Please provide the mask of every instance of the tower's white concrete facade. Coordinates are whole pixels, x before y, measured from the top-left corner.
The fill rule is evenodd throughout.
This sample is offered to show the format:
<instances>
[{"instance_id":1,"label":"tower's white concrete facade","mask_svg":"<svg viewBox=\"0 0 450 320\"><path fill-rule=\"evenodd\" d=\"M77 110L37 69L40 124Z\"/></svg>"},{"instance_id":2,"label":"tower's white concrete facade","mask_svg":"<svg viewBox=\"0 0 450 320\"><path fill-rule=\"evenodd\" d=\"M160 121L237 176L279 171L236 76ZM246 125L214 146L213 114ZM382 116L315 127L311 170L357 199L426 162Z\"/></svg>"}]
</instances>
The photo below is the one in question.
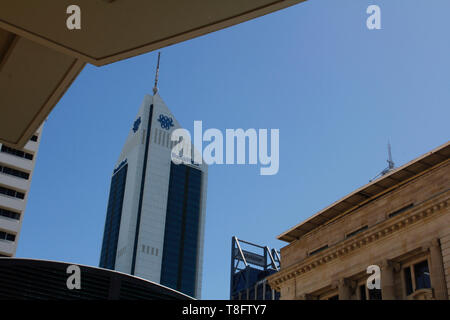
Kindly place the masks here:
<instances>
[{"instance_id":1,"label":"tower's white concrete facade","mask_svg":"<svg viewBox=\"0 0 450 320\"><path fill-rule=\"evenodd\" d=\"M171 141L171 133L181 127L159 95L146 95L129 133L128 137L116 164L112 179L105 228L100 266L132 274L173 288L195 297L200 297L203 259L203 245L206 205L207 169L206 164L196 165L190 164L174 165L171 160L171 150L175 143ZM194 179L200 179L201 184L196 184ZM194 284L187 284L194 278ZM177 179L184 182L178 184Z\"/></svg>"},{"instance_id":2,"label":"tower's white concrete facade","mask_svg":"<svg viewBox=\"0 0 450 320\"><path fill-rule=\"evenodd\" d=\"M24 217L25 210L31 183L32 175L36 160L41 137L42 125L28 143L21 149L12 148L0 143L0 256L14 257L16 252L21 229Z\"/></svg>"}]
</instances>

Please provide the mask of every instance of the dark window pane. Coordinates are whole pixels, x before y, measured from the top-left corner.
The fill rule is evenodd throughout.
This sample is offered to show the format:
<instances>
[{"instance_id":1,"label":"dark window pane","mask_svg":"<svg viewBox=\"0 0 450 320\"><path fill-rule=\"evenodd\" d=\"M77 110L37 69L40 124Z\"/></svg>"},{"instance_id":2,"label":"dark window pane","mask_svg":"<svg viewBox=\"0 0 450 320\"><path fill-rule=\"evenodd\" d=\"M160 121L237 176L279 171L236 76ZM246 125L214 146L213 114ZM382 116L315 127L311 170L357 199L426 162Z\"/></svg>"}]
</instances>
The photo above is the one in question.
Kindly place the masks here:
<instances>
[{"instance_id":1,"label":"dark window pane","mask_svg":"<svg viewBox=\"0 0 450 320\"><path fill-rule=\"evenodd\" d=\"M430 277L430 275L427 260L422 262L414 265L414 270L416 286L416 290L422 289L425 288L431 288Z\"/></svg>"},{"instance_id":2,"label":"dark window pane","mask_svg":"<svg viewBox=\"0 0 450 320\"><path fill-rule=\"evenodd\" d=\"M6 240L13 241L15 241L15 235L9 234L6 235Z\"/></svg>"},{"instance_id":3,"label":"dark window pane","mask_svg":"<svg viewBox=\"0 0 450 320\"><path fill-rule=\"evenodd\" d=\"M19 157L24 158L31 160L33 159L33 155L28 153L23 152L23 151L4 146L3 144L0 151L6 153Z\"/></svg>"},{"instance_id":4,"label":"dark window pane","mask_svg":"<svg viewBox=\"0 0 450 320\"><path fill-rule=\"evenodd\" d=\"M326 245L324 246L319 248L309 253L309 256L316 254L328 248L328 245Z\"/></svg>"},{"instance_id":5,"label":"dark window pane","mask_svg":"<svg viewBox=\"0 0 450 320\"><path fill-rule=\"evenodd\" d=\"M413 203L412 203L410 204L409 204L389 214L388 217L390 218L394 217L407 210L413 206Z\"/></svg>"},{"instance_id":6,"label":"dark window pane","mask_svg":"<svg viewBox=\"0 0 450 320\"><path fill-rule=\"evenodd\" d=\"M382 300L382 296L381 289L369 289L369 300Z\"/></svg>"},{"instance_id":7,"label":"dark window pane","mask_svg":"<svg viewBox=\"0 0 450 320\"><path fill-rule=\"evenodd\" d=\"M411 268L409 267L408 267L404 269L405 286L406 294L406 295L410 295L413 291L412 284L411 272Z\"/></svg>"},{"instance_id":8,"label":"dark window pane","mask_svg":"<svg viewBox=\"0 0 450 320\"><path fill-rule=\"evenodd\" d=\"M0 187L0 194L3 194L11 197L15 197L20 199L24 199L24 193L18 192L14 190L8 188L2 187Z\"/></svg>"},{"instance_id":9,"label":"dark window pane","mask_svg":"<svg viewBox=\"0 0 450 320\"><path fill-rule=\"evenodd\" d=\"M367 300L366 293L366 289L365 285L361 285L360 287L359 285L360 296L360 300Z\"/></svg>"},{"instance_id":10,"label":"dark window pane","mask_svg":"<svg viewBox=\"0 0 450 320\"><path fill-rule=\"evenodd\" d=\"M0 240L16 241L15 240L15 235L4 232L0 232Z\"/></svg>"},{"instance_id":11,"label":"dark window pane","mask_svg":"<svg viewBox=\"0 0 450 320\"><path fill-rule=\"evenodd\" d=\"M359 229L352 232L346 235L346 238L349 238L358 234L359 233L360 233L368 229L368 228L367 224L366 226L364 226L360 228Z\"/></svg>"},{"instance_id":12,"label":"dark window pane","mask_svg":"<svg viewBox=\"0 0 450 320\"><path fill-rule=\"evenodd\" d=\"M20 218L20 214L15 212L10 211L5 209L0 208L0 216L1 216L13 219L19 220Z\"/></svg>"}]
</instances>

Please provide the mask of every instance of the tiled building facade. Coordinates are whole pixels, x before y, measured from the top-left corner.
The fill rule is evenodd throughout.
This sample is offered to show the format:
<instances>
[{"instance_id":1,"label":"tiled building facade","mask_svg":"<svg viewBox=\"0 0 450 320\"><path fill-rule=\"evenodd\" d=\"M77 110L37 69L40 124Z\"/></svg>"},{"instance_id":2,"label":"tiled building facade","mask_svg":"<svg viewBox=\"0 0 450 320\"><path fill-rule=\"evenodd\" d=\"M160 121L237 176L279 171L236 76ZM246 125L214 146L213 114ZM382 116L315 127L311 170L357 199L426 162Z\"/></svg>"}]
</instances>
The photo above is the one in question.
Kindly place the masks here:
<instances>
[{"instance_id":1,"label":"tiled building facade","mask_svg":"<svg viewBox=\"0 0 450 320\"><path fill-rule=\"evenodd\" d=\"M23 147L19 149L10 147L0 143L0 257L14 257L16 253L17 248L29 193L31 185L31 181L39 147L42 129L42 124L39 129Z\"/></svg>"}]
</instances>

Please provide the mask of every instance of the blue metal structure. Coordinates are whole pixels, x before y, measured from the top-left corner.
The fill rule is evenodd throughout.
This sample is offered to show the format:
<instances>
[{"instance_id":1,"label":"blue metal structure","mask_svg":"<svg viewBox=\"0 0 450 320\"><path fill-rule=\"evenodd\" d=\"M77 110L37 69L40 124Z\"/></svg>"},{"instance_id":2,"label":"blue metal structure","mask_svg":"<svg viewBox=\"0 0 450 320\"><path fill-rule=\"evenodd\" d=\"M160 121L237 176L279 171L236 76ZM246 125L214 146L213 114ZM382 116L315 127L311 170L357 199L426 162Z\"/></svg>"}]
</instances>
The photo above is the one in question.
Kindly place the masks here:
<instances>
[{"instance_id":1,"label":"blue metal structure","mask_svg":"<svg viewBox=\"0 0 450 320\"><path fill-rule=\"evenodd\" d=\"M278 252L274 249L269 249L266 245L265 247L245 241L236 239L238 237L232 236L231 257L230 292L230 300L279 300L280 293L274 291L267 283L266 278L271 275L279 271L280 265L280 257Z\"/></svg>"}]
</instances>

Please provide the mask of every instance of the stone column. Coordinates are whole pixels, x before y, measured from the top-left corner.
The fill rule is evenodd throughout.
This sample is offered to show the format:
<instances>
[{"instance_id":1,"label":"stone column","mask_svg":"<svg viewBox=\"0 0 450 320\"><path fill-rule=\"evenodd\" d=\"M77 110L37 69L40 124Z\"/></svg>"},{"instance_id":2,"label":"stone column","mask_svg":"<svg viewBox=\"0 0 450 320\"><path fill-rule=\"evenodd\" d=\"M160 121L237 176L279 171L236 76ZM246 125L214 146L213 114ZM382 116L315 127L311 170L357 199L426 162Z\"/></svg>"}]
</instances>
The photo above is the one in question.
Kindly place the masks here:
<instances>
[{"instance_id":1,"label":"stone column","mask_svg":"<svg viewBox=\"0 0 450 320\"><path fill-rule=\"evenodd\" d=\"M340 279L339 279L337 284L338 286L339 301L340 300L350 300L351 298L351 287L350 282L348 279L342 278Z\"/></svg>"},{"instance_id":2,"label":"stone column","mask_svg":"<svg viewBox=\"0 0 450 320\"><path fill-rule=\"evenodd\" d=\"M394 269L395 263L390 260L383 260L381 263L381 287L382 299L385 300L394 300L396 299L395 295L394 278Z\"/></svg>"},{"instance_id":3,"label":"stone column","mask_svg":"<svg viewBox=\"0 0 450 320\"><path fill-rule=\"evenodd\" d=\"M430 275L431 285L433 289L435 299L440 300L447 300L448 298L445 278L443 262L443 258L440 245L439 239L436 238L431 241L429 248L430 250L430 258L431 262L430 271Z\"/></svg>"}]
</instances>

